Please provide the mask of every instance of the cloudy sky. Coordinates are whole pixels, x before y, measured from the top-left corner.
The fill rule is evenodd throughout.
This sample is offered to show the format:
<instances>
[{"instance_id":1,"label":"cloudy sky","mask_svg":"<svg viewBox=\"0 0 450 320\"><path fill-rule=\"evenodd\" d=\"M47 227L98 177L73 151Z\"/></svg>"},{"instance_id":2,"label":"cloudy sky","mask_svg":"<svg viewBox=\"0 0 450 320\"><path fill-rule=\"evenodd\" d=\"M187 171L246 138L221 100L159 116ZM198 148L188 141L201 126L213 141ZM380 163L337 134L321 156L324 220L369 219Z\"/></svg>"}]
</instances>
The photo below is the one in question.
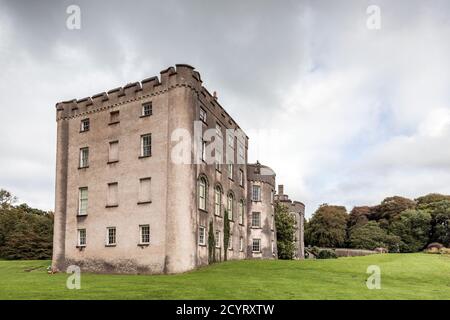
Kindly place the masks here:
<instances>
[{"instance_id":1,"label":"cloudy sky","mask_svg":"<svg viewBox=\"0 0 450 320\"><path fill-rule=\"evenodd\" d=\"M220 1L207 0L159 1L0 1L0 188L6 188L31 205L44 209L53 209L56 125L54 104L58 101L83 97L159 74L160 70L177 63L187 63L197 67L208 90L218 92L219 100L250 137L250 161L259 160L277 171L277 183L283 183L291 198L305 202L308 216L322 203L342 204L351 209L353 205L374 204L391 195L401 195L413 198L431 192L450 193L450 4L448 0L420 1L349 0L345 1L264 1L260 0ZM77 4L81 10L81 30L71 30L66 27L67 6ZM367 28L368 5L377 5L381 11L381 29L375 30Z\"/></svg>"}]
</instances>

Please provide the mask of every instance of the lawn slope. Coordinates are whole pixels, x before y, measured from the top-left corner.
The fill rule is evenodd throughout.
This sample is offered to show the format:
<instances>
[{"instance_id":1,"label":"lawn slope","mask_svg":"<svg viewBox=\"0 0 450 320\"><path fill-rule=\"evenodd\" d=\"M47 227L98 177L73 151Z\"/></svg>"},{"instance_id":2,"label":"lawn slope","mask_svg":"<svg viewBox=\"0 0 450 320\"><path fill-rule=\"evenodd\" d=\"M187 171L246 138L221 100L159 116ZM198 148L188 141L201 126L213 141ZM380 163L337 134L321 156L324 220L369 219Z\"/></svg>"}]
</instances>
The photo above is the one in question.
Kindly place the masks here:
<instances>
[{"instance_id":1,"label":"lawn slope","mask_svg":"<svg viewBox=\"0 0 450 320\"><path fill-rule=\"evenodd\" d=\"M113 275L81 274L81 290L70 290L65 287L68 274L63 273L51 275L47 274L45 269L49 265L49 261L0 261L0 299L450 299L450 257L441 255L413 254L385 254L360 257L341 258L336 260L279 261L257 261L253 260L225 262L183 274L175 275ZM381 290L368 290L365 283L368 276L365 271L369 265L378 265L381 269Z\"/></svg>"}]
</instances>

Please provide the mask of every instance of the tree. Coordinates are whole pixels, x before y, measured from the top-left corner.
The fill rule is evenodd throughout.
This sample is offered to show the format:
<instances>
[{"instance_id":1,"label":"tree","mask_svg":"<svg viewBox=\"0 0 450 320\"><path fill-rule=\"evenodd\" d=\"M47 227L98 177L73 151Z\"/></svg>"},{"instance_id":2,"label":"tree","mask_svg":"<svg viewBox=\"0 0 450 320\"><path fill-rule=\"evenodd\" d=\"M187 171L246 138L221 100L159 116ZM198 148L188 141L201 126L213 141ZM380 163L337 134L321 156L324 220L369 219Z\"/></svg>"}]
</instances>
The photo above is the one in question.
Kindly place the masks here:
<instances>
[{"instance_id":1,"label":"tree","mask_svg":"<svg viewBox=\"0 0 450 320\"><path fill-rule=\"evenodd\" d=\"M449 248L450 244L450 200L443 200L435 202L423 203L417 207L420 209L428 211L431 215L431 231L430 242L437 242L442 244Z\"/></svg>"},{"instance_id":2,"label":"tree","mask_svg":"<svg viewBox=\"0 0 450 320\"><path fill-rule=\"evenodd\" d=\"M410 199L398 196L394 196L386 198L382 201L380 205L375 206L371 208L370 220L374 220L379 221L383 219L386 221L380 225L387 227L389 224L389 222L402 212L408 209L414 209L416 206L416 202Z\"/></svg>"},{"instance_id":3,"label":"tree","mask_svg":"<svg viewBox=\"0 0 450 320\"><path fill-rule=\"evenodd\" d=\"M228 211L229 210L225 210L224 213L224 234L223 239L224 257L224 261L227 261L227 254L229 245L230 233L230 224L228 216L229 216Z\"/></svg>"},{"instance_id":4,"label":"tree","mask_svg":"<svg viewBox=\"0 0 450 320\"><path fill-rule=\"evenodd\" d=\"M368 223L362 226L353 229L350 235L350 244L352 248L372 250L378 247L388 248L392 251L398 251L398 246L400 242L400 238L398 236L392 235L387 234L386 230L382 229L376 221L369 221Z\"/></svg>"},{"instance_id":5,"label":"tree","mask_svg":"<svg viewBox=\"0 0 450 320\"><path fill-rule=\"evenodd\" d=\"M213 221L211 220L209 224L208 237L208 263L211 264L216 262L216 258L215 249L216 245L215 240L213 225Z\"/></svg>"},{"instance_id":6,"label":"tree","mask_svg":"<svg viewBox=\"0 0 450 320\"><path fill-rule=\"evenodd\" d=\"M292 214L288 212L288 207L280 203L276 203L275 208L275 222L277 233L277 243L278 259L294 259L295 249L294 237L295 231L295 223L296 221Z\"/></svg>"},{"instance_id":7,"label":"tree","mask_svg":"<svg viewBox=\"0 0 450 320\"><path fill-rule=\"evenodd\" d=\"M17 197L13 196L9 191L2 189L0 189L0 207L9 209L13 203L14 203L17 201Z\"/></svg>"},{"instance_id":8,"label":"tree","mask_svg":"<svg viewBox=\"0 0 450 320\"><path fill-rule=\"evenodd\" d=\"M428 244L431 227L431 216L429 212L422 210L408 209L401 213L391 224L389 228L390 233L399 236L401 240L400 245L400 252L416 252L421 250Z\"/></svg>"},{"instance_id":9,"label":"tree","mask_svg":"<svg viewBox=\"0 0 450 320\"><path fill-rule=\"evenodd\" d=\"M420 198L415 199L417 203L417 206L421 206L426 205L432 203L448 200L450 201L450 195L444 195L436 193L432 193L427 195L419 197Z\"/></svg>"},{"instance_id":10,"label":"tree","mask_svg":"<svg viewBox=\"0 0 450 320\"><path fill-rule=\"evenodd\" d=\"M328 205L324 204L319 207L310 220L307 225L307 228L305 233L308 240L308 244L323 247L339 247L345 244L347 229L347 221L348 215L345 207L341 206Z\"/></svg>"}]
</instances>

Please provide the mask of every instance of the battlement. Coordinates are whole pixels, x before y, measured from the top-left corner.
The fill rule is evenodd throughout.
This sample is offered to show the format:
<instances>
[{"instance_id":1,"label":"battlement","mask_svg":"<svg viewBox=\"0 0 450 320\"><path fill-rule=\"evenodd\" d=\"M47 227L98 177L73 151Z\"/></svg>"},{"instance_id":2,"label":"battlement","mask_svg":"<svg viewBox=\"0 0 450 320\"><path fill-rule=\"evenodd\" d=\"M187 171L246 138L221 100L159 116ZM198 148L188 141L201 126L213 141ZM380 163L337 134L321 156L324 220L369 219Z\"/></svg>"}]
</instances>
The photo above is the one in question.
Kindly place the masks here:
<instances>
[{"instance_id":1,"label":"battlement","mask_svg":"<svg viewBox=\"0 0 450 320\"><path fill-rule=\"evenodd\" d=\"M115 88L108 91L99 93L92 96L79 99L74 99L56 103L57 116L57 120L72 118L96 111L106 110L105 109L145 98L162 94L176 87L187 87L198 92L203 94L212 103L217 103L216 98L204 92L208 92L202 85L201 77L199 72L195 71L194 67L186 64L178 64L174 67L172 66L160 72L160 77L154 76L138 82L129 83L122 87Z\"/></svg>"}]
</instances>

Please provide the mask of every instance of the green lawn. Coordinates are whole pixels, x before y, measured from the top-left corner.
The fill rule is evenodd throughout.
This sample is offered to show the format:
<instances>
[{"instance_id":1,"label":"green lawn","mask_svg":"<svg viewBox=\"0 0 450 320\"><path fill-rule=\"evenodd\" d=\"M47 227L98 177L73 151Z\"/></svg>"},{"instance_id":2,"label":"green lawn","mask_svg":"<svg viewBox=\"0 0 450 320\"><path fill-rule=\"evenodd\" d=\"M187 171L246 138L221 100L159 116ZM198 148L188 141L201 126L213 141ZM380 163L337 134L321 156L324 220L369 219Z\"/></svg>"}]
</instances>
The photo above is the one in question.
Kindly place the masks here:
<instances>
[{"instance_id":1,"label":"green lawn","mask_svg":"<svg viewBox=\"0 0 450 320\"><path fill-rule=\"evenodd\" d=\"M442 255L420 254L384 254L361 257L341 258L334 260L280 261L237 261L218 264L180 275L113 275L81 274L81 290L70 290L66 288L67 273L48 275L45 268L49 265L49 261L0 261L0 299L450 299L450 257ZM381 269L381 290L368 290L365 283L368 276L365 271L369 265L378 265Z\"/></svg>"}]
</instances>

